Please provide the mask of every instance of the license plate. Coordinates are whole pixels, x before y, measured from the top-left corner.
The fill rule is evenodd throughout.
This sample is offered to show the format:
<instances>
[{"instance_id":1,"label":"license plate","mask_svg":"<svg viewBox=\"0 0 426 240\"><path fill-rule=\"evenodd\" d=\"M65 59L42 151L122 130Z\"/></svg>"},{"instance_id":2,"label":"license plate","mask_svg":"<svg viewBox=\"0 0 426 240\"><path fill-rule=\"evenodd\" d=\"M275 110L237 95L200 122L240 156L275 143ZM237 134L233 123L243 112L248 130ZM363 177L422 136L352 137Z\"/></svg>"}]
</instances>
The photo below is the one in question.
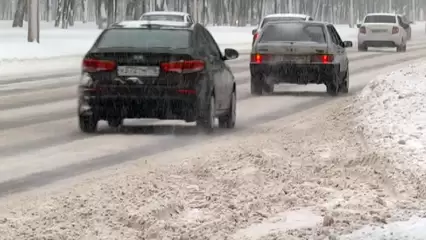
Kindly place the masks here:
<instances>
[{"instance_id":1,"label":"license plate","mask_svg":"<svg viewBox=\"0 0 426 240\"><path fill-rule=\"evenodd\" d=\"M159 75L160 70L159 67L151 66L118 66L117 69L117 74L120 76L130 76L149 77L158 77Z\"/></svg>"},{"instance_id":2,"label":"license plate","mask_svg":"<svg viewBox=\"0 0 426 240\"><path fill-rule=\"evenodd\" d=\"M306 57L296 56L281 56L277 58L277 61L283 62L296 63L302 63L306 61Z\"/></svg>"},{"instance_id":3,"label":"license plate","mask_svg":"<svg viewBox=\"0 0 426 240\"><path fill-rule=\"evenodd\" d=\"M387 32L387 30L385 29L375 29L371 31L374 33L380 33Z\"/></svg>"}]
</instances>

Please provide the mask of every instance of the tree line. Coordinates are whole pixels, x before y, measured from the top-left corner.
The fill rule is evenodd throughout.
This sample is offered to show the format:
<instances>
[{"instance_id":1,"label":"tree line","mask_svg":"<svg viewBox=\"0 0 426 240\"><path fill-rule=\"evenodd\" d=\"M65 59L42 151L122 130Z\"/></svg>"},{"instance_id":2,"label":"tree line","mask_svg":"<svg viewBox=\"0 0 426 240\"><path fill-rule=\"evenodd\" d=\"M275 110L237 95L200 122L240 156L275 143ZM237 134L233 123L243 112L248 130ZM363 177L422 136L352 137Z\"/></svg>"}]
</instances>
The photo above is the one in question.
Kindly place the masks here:
<instances>
[{"instance_id":1,"label":"tree line","mask_svg":"<svg viewBox=\"0 0 426 240\"><path fill-rule=\"evenodd\" d=\"M103 28L117 21L124 20L134 20L139 19L140 15L148 11L184 11L192 14L194 19L204 24L242 26L257 24L265 14L284 12L303 13L307 14L318 20L332 22L338 24L347 24L351 23L350 14L350 6L351 0L36 0L39 1L40 16L42 21L52 21L54 26L64 28L72 27L75 21L90 22L96 22L99 28ZM406 15L413 20L422 18L423 11L426 7L426 0L352 0L354 17L355 21L362 19L365 14L371 12L389 12L389 10ZM12 27L23 27L23 22L28 20L28 3L32 0L9 0L0 2L0 20L13 20Z\"/></svg>"}]
</instances>

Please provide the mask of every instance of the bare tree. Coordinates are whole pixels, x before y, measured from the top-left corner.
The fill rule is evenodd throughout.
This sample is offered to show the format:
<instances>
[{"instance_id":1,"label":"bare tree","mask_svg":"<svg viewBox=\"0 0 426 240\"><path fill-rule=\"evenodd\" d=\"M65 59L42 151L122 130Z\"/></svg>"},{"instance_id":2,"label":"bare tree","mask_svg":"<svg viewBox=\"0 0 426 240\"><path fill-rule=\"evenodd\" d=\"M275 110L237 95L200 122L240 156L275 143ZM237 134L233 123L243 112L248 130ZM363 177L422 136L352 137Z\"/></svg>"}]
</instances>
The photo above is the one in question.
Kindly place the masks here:
<instances>
[{"instance_id":1,"label":"bare tree","mask_svg":"<svg viewBox=\"0 0 426 240\"><path fill-rule=\"evenodd\" d=\"M12 22L12 27L23 27L23 24L25 12L27 8L27 0L18 0L16 11L14 15L13 24Z\"/></svg>"},{"instance_id":2,"label":"bare tree","mask_svg":"<svg viewBox=\"0 0 426 240\"><path fill-rule=\"evenodd\" d=\"M39 0L28 0L28 42L32 42L36 41L40 44L40 12L39 10L40 4Z\"/></svg>"}]
</instances>

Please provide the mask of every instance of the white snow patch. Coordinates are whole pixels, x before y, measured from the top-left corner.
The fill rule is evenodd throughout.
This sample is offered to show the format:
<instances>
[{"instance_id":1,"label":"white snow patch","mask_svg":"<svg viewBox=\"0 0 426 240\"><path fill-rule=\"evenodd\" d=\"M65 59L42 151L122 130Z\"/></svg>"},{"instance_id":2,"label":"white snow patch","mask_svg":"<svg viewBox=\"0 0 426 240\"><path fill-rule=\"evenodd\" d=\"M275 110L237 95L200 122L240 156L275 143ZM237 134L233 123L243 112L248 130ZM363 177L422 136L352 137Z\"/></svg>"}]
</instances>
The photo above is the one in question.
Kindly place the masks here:
<instances>
[{"instance_id":1,"label":"white snow patch","mask_svg":"<svg viewBox=\"0 0 426 240\"><path fill-rule=\"evenodd\" d=\"M422 62L388 74L380 76L371 82L361 93L356 99L354 104L355 110L358 116L357 119L361 125L365 136L370 144L391 153L396 154L394 158L395 163L401 168L424 174L426 169L426 106L425 102L426 96L426 63Z\"/></svg>"},{"instance_id":2,"label":"white snow patch","mask_svg":"<svg viewBox=\"0 0 426 240\"><path fill-rule=\"evenodd\" d=\"M361 239L366 240L422 240L426 239L426 219L424 218L413 217L407 221L401 221L395 222L378 227L379 226L366 226L350 234L342 236L340 239L343 240L357 240Z\"/></svg>"},{"instance_id":3,"label":"white snow patch","mask_svg":"<svg viewBox=\"0 0 426 240\"><path fill-rule=\"evenodd\" d=\"M301 210L289 211L281 213L258 224L254 224L244 229L237 231L233 237L235 239L253 240L262 238L272 234L276 234L283 233L289 230L307 228L314 227L324 219L322 217L315 214L311 211L307 209L299 209Z\"/></svg>"}]
</instances>

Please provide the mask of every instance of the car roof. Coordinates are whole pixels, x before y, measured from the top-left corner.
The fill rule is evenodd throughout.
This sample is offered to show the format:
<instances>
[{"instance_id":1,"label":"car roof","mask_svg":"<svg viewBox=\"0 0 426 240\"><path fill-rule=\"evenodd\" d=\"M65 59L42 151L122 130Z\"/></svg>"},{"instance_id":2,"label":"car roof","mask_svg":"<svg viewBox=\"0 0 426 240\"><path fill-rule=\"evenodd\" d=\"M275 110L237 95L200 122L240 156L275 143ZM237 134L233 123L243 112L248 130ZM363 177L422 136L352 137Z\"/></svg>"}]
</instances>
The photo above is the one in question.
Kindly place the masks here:
<instances>
[{"instance_id":1,"label":"car roof","mask_svg":"<svg viewBox=\"0 0 426 240\"><path fill-rule=\"evenodd\" d=\"M189 14L185 12L169 11L153 11L151 12L147 12L143 14L142 15L142 16L157 15L169 15L180 16L184 16L189 15Z\"/></svg>"},{"instance_id":2,"label":"car roof","mask_svg":"<svg viewBox=\"0 0 426 240\"><path fill-rule=\"evenodd\" d=\"M277 21L269 22L265 25L280 24L289 24L300 23L312 25L320 25L325 26L329 24L330 24L330 23L318 21L301 21L303 20L297 21L288 21L282 20L284 21Z\"/></svg>"},{"instance_id":3,"label":"car roof","mask_svg":"<svg viewBox=\"0 0 426 240\"><path fill-rule=\"evenodd\" d=\"M116 23L112 24L110 28L142 28L155 25L154 26L162 28L186 28L190 29L191 28L193 24L192 23L188 23L173 21L155 21L139 20L136 20L132 21L123 21Z\"/></svg>"},{"instance_id":4,"label":"car roof","mask_svg":"<svg viewBox=\"0 0 426 240\"><path fill-rule=\"evenodd\" d=\"M285 13L279 13L277 14L271 14L264 17L264 18L279 17L294 17L305 18L310 17L309 15L301 14Z\"/></svg>"},{"instance_id":5,"label":"car roof","mask_svg":"<svg viewBox=\"0 0 426 240\"><path fill-rule=\"evenodd\" d=\"M373 16L377 15L386 16L396 16L399 14L393 13L369 13L365 16Z\"/></svg>"}]
</instances>

